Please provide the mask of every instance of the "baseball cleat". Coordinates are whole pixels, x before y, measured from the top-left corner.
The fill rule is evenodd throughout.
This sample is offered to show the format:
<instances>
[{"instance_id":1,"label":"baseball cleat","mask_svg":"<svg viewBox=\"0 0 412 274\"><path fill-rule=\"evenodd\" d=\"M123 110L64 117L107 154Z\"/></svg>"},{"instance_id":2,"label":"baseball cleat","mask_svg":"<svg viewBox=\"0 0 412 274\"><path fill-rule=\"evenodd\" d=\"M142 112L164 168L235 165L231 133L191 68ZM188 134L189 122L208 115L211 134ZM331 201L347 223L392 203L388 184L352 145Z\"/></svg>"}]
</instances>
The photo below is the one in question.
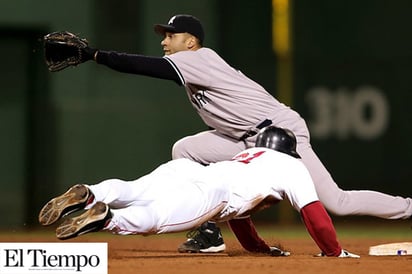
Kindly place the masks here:
<instances>
[{"instance_id":1,"label":"baseball cleat","mask_svg":"<svg viewBox=\"0 0 412 274\"><path fill-rule=\"evenodd\" d=\"M50 225L54 223L62 217L82 209L94 199L94 196L86 186L78 184L72 187L63 194L54 198L47 203L41 210L38 217L39 223L45 226Z\"/></svg>"},{"instance_id":2,"label":"baseball cleat","mask_svg":"<svg viewBox=\"0 0 412 274\"><path fill-rule=\"evenodd\" d=\"M204 223L201 227L188 233L188 237L187 241L182 244L178 247L178 252L183 253L216 253L225 251L226 246L225 246L221 232L219 228L215 226L211 227Z\"/></svg>"},{"instance_id":3,"label":"baseball cleat","mask_svg":"<svg viewBox=\"0 0 412 274\"><path fill-rule=\"evenodd\" d=\"M64 240L76 237L87 233L100 231L109 223L112 217L109 206L102 202L97 202L94 206L87 210L82 214L76 217L71 218L66 220L56 228L56 235L58 239Z\"/></svg>"}]
</instances>

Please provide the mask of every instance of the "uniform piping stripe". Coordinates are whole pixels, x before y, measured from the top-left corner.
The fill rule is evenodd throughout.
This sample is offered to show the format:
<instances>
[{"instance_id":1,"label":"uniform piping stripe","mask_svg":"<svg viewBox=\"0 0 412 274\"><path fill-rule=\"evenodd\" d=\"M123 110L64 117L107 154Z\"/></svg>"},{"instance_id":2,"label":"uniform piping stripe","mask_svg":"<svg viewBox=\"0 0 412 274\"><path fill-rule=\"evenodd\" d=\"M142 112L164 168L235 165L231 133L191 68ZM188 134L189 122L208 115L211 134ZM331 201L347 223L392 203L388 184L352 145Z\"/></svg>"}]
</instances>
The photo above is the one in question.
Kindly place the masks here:
<instances>
[{"instance_id":1,"label":"uniform piping stripe","mask_svg":"<svg viewBox=\"0 0 412 274\"><path fill-rule=\"evenodd\" d=\"M160 226L160 229L167 227L170 227L184 224L193 222L200 219L209 214L215 210L223 205L225 205L229 202L225 201L222 201L221 203L214 208L207 212L202 215L190 220L184 222L171 224L167 224Z\"/></svg>"},{"instance_id":2,"label":"uniform piping stripe","mask_svg":"<svg viewBox=\"0 0 412 274\"><path fill-rule=\"evenodd\" d=\"M122 229L116 224L114 224L114 226L110 228L106 226L104 229L107 229L116 233L120 234L125 233L133 235L139 234L137 235L146 235L157 234L158 231L165 228L166 227L171 227L180 225L193 222L200 219L214 211L219 208L227 204L229 202L227 201L222 201L221 203L212 209L202 215L190 220L184 222L171 224L167 224L160 226L158 230L154 231L141 232L131 231L133 230Z\"/></svg>"},{"instance_id":3,"label":"uniform piping stripe","mask_svg":"<svg viewBox=\"0 0 412 274\"><path fill-rule=\"evenodd\" d=\"M162 57L167 60L172 66L177 73L182 84L185 85L185 81L183 76L178 68L172 60L166 56Z\"/></svg>"}]
</instances>

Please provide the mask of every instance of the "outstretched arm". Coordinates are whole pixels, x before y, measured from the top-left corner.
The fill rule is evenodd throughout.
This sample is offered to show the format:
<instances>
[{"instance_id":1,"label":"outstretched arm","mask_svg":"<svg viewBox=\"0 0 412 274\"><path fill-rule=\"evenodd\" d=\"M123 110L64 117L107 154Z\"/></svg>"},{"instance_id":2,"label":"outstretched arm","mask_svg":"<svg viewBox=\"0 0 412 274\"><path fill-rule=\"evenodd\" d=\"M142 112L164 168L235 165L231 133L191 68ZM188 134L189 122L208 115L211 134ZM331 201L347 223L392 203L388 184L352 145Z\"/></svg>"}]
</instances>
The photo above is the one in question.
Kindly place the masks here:
<instances>
[{"instance_id":1,"label":"outstretched arm","mask_svg":"<svg viewBox=\"0 0 412 274\"><path fill-rule=\"evenodd\" d=\"M336 257L340 255L342 251L342 249L337 239L336 231L328 214L321 203L318 200L303 207L300 212L301 216L306 227L309 233L313 239L322 251L326 256L332 256Z\"/></svg>"},{"instance_id":2,"label":"outstretched arm","mask_svg":"<svg viewBox=\"0 0 412 274\"><path fill-rule=\"evenodd\" d=\"M338 241L335 229L329 216L323 206L318 200L302 208L300 212L304 223L309 233L315 242L326 256L332 256L336 257L340 255L342 251L342 249ZM242 219L233 219L227 222L244 249L251 252L270 253L270 248L258 234L252 221L249 217Z\"/></svg>"},{"instance_id":3,"label":"outstretched arm","mask_svg":"<svg viewBox=\"0 0 412 274\"><path fill-rule=\"evenodd\" d=\"M143 75L162 79L175 81L177 84L182 85L181 80L175 69L165 58L159 57L154 57L134 54L120 53L114 51L110 51L94 50L93 54L93 58L97 63L105 65L112 69L116 70L120 72Z\"/></svg>"},{"instance_id":4,"label":"outstretched arm","mask_svg":"<svg viewBox=\"0 0 412 274\"><path fill-rule=\"evenodd\" d=\"M247 250L251 252L270 253L270 248L265 242L258 234L252 221L250 217L246 218L240 219L233 219L227 222L231 229L243 247Z\"/></svg>"}]
</instances>

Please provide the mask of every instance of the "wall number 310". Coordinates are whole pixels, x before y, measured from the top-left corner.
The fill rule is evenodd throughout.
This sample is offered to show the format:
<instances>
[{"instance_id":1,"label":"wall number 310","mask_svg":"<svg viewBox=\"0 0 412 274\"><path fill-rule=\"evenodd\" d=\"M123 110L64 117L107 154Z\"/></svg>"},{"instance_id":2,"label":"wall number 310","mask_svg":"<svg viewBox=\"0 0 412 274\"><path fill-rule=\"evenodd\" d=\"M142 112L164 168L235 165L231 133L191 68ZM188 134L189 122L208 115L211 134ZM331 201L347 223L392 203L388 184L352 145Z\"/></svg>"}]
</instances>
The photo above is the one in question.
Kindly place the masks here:
<instances>
[{"instance_id":1,"label":"wall number 310","mask_svg":"<svg viewBox=\"0 0 412 274\"><path fill-rule=\"evenodd\" d=\"M308 118L308 124L312 137L318 139L326 139L331 137L335 137L339 139L346 139L353 137L365 140L370 140L379 138L386 130L388 125L390 112L388 102L382 91L375 87L365 86L355 90L351 90L344 88L340 88L334 91L324 87L316 87L309 90L306 95L306 102L308 106L310 114Z\"/></svg>"}]
</instances>

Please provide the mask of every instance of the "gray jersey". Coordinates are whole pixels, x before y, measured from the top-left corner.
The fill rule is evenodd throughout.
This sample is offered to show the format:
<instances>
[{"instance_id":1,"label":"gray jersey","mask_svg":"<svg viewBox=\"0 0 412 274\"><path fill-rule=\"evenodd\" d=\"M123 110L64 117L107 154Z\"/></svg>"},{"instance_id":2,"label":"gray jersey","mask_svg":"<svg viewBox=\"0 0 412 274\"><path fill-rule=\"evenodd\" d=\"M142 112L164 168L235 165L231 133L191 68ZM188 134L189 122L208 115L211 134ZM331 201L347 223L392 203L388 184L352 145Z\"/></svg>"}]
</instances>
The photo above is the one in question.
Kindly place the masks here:
<instances>
[{"instance_id":1,"label":"gray jersey","mask_svg":"<svg viewBox=\"0 0 412 274\"><path fill-rule=\"evenodd\" d=\"M296 118L300 118L297 113L278 101L261 86L228 64L214 51L208 48L202 48L195 51L181 51L164 57L172 64L185 87L190 101L206 125L211 127L228 136L238 139L248 130L256 126L266 119L272 120L275 125L279 121L286 121L291 120L296 121ZM287 124L282 124L283 127L291 127Z\"/></svg>"},{"instance_id":2,"label":"gray jersey","mask_svg":"<svg viewBox=\"0 0 412 274\"><path fill-rule=\"evenodd\" d=\"M175 68L185 86L190 100L205 123L222 134L238 139L247 131L266 119L272 120L273 125L292 130L297 138L297 150L310 173L315 184L318 195L321 201L330 212L339 215L367 215L390 219L410 218L412 210L412 200L408 198L396 197L372 191L344 191L340 189L311 147L308 129L304 120L293 110L279 102L262 87L229 65L211 49L203 48L195 51L182 51L165 57ZM247 144L243 146L237 142L231 142L212 132L203 132L196 135L187 137L180 140L174 145L172 153L173 158L190 158L205 164L228 159L245 148L253 146L253 138L247 139Z\"/></svg>"}]
</instances>

